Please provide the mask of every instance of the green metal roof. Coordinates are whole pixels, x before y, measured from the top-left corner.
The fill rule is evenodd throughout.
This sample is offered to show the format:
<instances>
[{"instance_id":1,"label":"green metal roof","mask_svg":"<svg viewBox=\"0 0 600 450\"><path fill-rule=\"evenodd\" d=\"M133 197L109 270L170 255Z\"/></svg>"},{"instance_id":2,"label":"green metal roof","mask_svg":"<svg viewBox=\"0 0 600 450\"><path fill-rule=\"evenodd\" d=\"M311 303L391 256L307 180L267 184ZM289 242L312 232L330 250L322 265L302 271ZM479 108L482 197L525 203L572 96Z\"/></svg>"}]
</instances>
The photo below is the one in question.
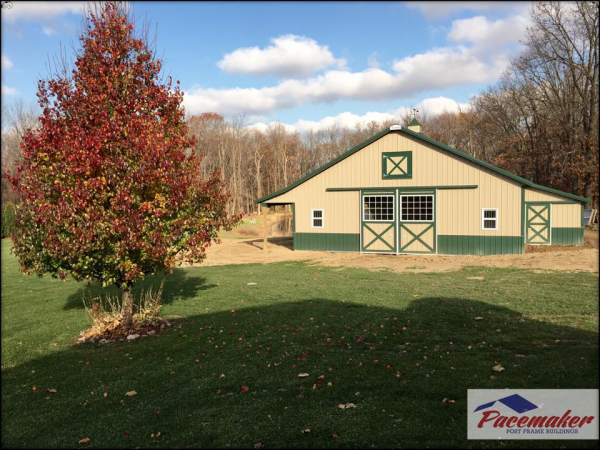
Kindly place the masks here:
<instances>
[{"instance_id":1,"label":"green metal roof","mask_svg":"<svg viewBox=\"0 0 600 450\"><path fill-rule=\"evenodd\" d=\"M480 160L460 151L441 143L422 134L409 129L403 126L392 126L391 128L387 128L354 147L320 167L297 180L288 186L254 201L256 203L263 203L273 198L283 194L293 189L308 180L355 153L363 148L393 131L398 131L426 142L450 153L470 161L520 183L526 186L551 193L584 203L591 203L591 199L568 193L536 184L526 179L513 174L505 170L486 162ZM409 125L414 125L413 122L419 123L414 118Z\"/></svg>"},{"instance_id":2,"label":"green metal roof","mask_svg":"<svg viewBox=\"0 0 600 450\"><path fill-rule=\"evenodd\" d=\"M420 126L420 125L419 121L415 118L414 117L408 125L409 126Z\"/></svg>"}]
</instances>

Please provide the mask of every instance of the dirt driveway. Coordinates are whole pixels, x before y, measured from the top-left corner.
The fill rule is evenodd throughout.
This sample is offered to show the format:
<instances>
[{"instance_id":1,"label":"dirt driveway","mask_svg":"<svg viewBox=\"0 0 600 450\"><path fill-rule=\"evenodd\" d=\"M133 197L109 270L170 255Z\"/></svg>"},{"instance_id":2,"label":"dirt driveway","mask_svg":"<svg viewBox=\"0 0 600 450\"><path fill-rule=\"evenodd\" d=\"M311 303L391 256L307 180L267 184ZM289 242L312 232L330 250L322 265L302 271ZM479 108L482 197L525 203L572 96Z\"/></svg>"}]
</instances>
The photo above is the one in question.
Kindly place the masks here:
<instances>
[{"instance_id":1,"label":"dirt driveway","mask_svg":"<svg viewBox=\"0 0 600 450\"><path fill-rule=\"evenodd\" d=\"M433 255L389 255L303 251L292 251L292 238L270 238L266 251L262 251L263 239L223 239L222 245L214 245L207 250L207 259L201 264L206 266L234 264L266 263L301 260L332 267L352 267L373 270L390 270L398 272L433 272L457 270L466 266L510 267L545 270L598 272L598 232L586 232L585 246L527 246L526 253L521 255L475 256Z\"/></svg>"}]
</instances>

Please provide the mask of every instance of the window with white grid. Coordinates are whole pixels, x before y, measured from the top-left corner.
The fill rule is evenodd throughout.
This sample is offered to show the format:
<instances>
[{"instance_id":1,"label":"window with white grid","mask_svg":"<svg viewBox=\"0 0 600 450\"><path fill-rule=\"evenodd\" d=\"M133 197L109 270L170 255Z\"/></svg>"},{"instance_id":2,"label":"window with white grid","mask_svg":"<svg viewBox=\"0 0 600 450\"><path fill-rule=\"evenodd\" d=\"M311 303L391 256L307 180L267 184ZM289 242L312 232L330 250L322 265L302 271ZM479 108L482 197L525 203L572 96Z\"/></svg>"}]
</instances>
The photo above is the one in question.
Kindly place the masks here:
<instances>
[{"instance_id":1,"label":"window with white grid","mask_svg":"<svg viewBox=\"0 0 600 450\"><path fill-rule=\"evenodd\" d=\"M370 195L368 196L363 196L363 221L394 221L394 195Z\"/></svg>"},{"instance_id":2,"label":"window with white grid","mask_svg":"<svg viewBox=\"0 0 600 450\"><path fill-rule=\"evenodd\" d=\"M403 195L401 198L401 220L404 222L433 222L434 206L433 195Z\"/></svg>"},{"instance_id":3,"label":"window with white grid","mask_svg":"<svg viewBox=\"0 0 600 450\"><path fill-rule=\"evenodd\" d=\"M324 219L323 210L321 209L313 209L311 210L312 220L312 228L323 228L324 224Z\"/></svg>"},{"instance_id":4,"label":"window with white grid","mask_svg":"<svg viewBox=\"0 0 600 450\"><path fill-rule=\"evenodd\" d=\"M482 230L498 230L498 210L495 208L482 208Z\"/></svg>"}]
</instances>

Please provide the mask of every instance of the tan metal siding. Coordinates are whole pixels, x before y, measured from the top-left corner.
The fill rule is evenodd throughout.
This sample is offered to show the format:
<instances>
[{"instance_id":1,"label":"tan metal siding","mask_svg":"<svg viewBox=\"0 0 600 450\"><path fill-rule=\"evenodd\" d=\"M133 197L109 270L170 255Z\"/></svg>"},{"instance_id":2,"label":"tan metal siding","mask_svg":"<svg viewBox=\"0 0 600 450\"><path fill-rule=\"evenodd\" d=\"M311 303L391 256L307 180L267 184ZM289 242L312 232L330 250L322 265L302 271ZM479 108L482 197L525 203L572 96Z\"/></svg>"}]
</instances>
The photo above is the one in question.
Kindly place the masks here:
<instances>
[{"instance_id":1,"label":"tan metal siding","mask_svg":"<svg viewBox=\"0 0 600 450\"><path fill-rule=\"evenodd\" d=\"M525 194L525 198L526 202L543 202L564 201L568 201L571 199L554 194L534 189L530 188L526 188Z\"/></svg>"},{"instance_id":2,"label":"tan metal siding","mask_svg":"<svg viewBox=\"0 0 600 450\"><path fill-rule=\"evenodd\" d=\"M326 188L383 187L406 187L452 185L478 185L478 189L439 190L437 196L438 213L437 218L437 235L520 236L521 190L520 185L495 173L412 137L395 133L390 133L288 192L268 201L271 202L295 202L297 215L296 222L296 232L359 233L360 216L358 192L326 192ZM412 179L382 179L382 152L412 151ZM490 207L499 209L499 227L497 231L481 230L481 209ZM323 208L325 217L325 226L320 229L310 228L310 208Z\"/></svg>"},{"instance_id":3,"label":"tan metal siding","mask_svg":"<svg viewBox=\"0 0 600 450\"><path fill-rule=\"evenodd\" d=\"M551 226L554 228L576 228L581 227L581 208L580 204L552 204L551 221Z\"/></svg>"}]
</instances>

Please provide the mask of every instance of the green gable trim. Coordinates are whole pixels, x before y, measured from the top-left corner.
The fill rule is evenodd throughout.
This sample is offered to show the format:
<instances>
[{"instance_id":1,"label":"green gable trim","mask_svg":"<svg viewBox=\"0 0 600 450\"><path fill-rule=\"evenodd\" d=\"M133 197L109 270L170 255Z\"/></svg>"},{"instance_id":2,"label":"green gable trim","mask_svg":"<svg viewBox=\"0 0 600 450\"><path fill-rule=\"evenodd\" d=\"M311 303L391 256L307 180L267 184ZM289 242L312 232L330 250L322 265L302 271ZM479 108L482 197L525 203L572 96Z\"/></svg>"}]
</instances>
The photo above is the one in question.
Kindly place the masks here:
<instances>
[{"instance_id":1,"label":"green gable trim","mask_svg":"<svg viewBox=\"0 0 600 450\"><path fill-rule=\"evenodd\" d=\"M360 187L338 188L326 188L327 192L360 191L360 190L367 191L384 191L388 190L411 191L433 190L437 189L440 190L463 189L474 189L478 188L478 185L447 185L445 186L430 186L414 187L416 186L402 187L395 186L389 187Z\"/></svg>"},{"instance_id":2,"label":"green gable trim","mask_svg":"<svg viewBox=\"0 0 600 450\"><path fill-rule=\"evenodd\" d=\"M393 131L399 131L405 134L424 141L441 149L493 171L522 184L536 189L552 193L584 203L592 203L590 199L539 185L502 169L493 165L480 160L419 133L404 127L395 127L394 130L387 128L320 167L304 176L288 186L254 201L256 203L261 203L287 192L339 162Z\"/></svg>"},{"instance_id":3,"label":"green gable trim","mask_svg":"<svg viewBox=\"0 0 600 450\"><path fill-rule=\"evenodd\" d=\"M520 254L524 252L523 238L520 236L483 236L461 235L438 235L438 245L437 254L462 255L491 255L514 254Z\"/></svg>"},{"instance_id":4,"label":"green gable trim","mask_svg":"<svg viewBox=\"0 0 600 450\"><path fill-rule=\"evenodd\" d=\"M304 176L288 186L281 189L273 193L260 198L254 201L255 203L259 203L263 202L287 192L313 177L358 151L384 136L390 132L389 128L380 132L349 150L320 167Z\"/></svg>"},{"instance_id":5,"label":"green gable trim","mask_svg":"<svg viewBox=\"0 0 600 450\"><path fill-rule=\"evenodd\" d=\"M551 241L552 245L582 245L584 241L584 228L560 228L551 228Z\"/></svg>"},{"instance_id":6,"label":"green gable trim","mask_svg":"<svg viewBox=\"0 0 600 450\"><path fill-rule=\"evenodd\" d=\"M412 178L412 151L408 151L404 152L382 152L382 179L408 179ZM401 166L404 161L406 161L406 172ZM391 174L397 169L401 173Z\"/></svg>"},{"instance_id":7,"label":"green gable trim","mask_svg":"<svg viewBox=\"0 0 600 450\"><path fill-rule=\"evenodd\" d=\"M328 233L294 233L293 242L294 240L294 250L336 251L347 252L360 252L360 234Z\"/></svg>"},{"instance_id":8,"label":"green gable trim","mask_svg":"<svg viewBox=\"0 0 600 450\"><path fill-rule=\"evenodd\" d=\"M413 131L404 127L402 127L401 131L407 134L422 140L447 151L500 174L533 188L549 192L556 194L582 202L591 202L591 199L586 198L536 184L530 181L491 164L480 160L460 151L441 143L422 134Z\"/></svg>"}]
</instances>

